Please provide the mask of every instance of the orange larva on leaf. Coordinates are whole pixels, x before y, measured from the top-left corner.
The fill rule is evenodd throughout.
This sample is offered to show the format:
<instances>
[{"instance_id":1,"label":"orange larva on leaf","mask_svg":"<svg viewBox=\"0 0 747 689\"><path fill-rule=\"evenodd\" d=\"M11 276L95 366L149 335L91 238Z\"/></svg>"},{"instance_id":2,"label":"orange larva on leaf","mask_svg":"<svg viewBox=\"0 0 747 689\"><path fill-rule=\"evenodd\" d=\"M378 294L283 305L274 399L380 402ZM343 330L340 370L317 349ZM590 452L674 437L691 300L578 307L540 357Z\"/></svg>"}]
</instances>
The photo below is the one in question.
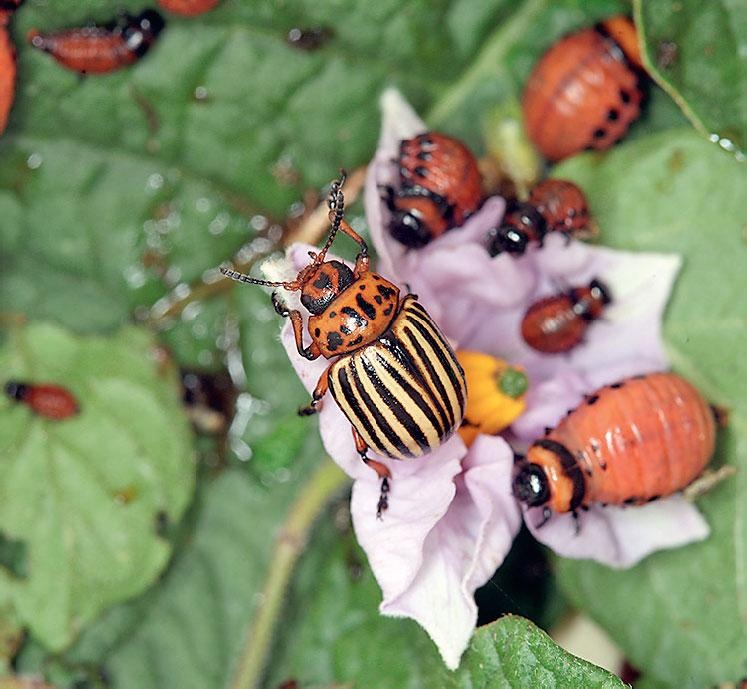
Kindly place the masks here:
<instances>
[{"instance_id":1,"label":"orange larva on leaf","mask_svg":"<svg viewBox=\"0 0 747 689\"><path fill-rule=\"evenodd\" d=\"M148 51L163 28L164 21L160 14L154 10L146 10L137 16L125 15L106 25L75 28L52 32L43 32L33 29L28 34L27 39L32 46L50 54L62 66L82 74L103 74L111 72L134 63Z\"/></svg>"},{"instance_id":2,"label":"orange larva on leaf","mask_svg":"<svg viewBox=\"0 0 747 689\"><path fill-rule=\"evenodd\" d=\"M522 106L527 133L543 155L555 162L587 148L606 149L622 137L639 114L642 94L639 82L640 56L635 27L629 19L619 16L562 38L544 54L529 77L522 98Z\"/></svg>"},{"instance_id":3,"label":"orange larva on leaf","mask_svg":"<svg viewBox=\"0 0 747 689\"><path fill-rule=\"evenodd\" d=\"M79 405L73 394L67 389L59 385L47 383L41 384L27 383L16 381L8 381L5 386L5 392L10 398L27 406L37 415L52 420L63 420L76 415L79 411Z\"/></svg>"}]
</instances>

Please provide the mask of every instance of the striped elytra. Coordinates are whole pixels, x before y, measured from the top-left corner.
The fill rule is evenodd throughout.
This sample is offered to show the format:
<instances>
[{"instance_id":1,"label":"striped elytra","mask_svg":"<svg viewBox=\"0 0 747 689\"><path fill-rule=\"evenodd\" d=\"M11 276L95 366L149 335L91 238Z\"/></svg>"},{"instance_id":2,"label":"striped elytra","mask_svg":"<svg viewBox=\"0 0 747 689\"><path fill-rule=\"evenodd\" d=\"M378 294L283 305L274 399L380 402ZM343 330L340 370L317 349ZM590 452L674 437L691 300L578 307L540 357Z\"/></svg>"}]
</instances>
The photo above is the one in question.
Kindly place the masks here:
<instances>
[{"instance_id":1,"label":"striped elytra","mask_svg":"<svg viewBox=\"0 0 747 689\"><path fill-rule=\"evenodd\" d=\"M481 178L476 158L470 150L459 140L438 132L427 132L401 142L398 162L399 168L399 188L386 187L384 200L392 216L389 228L391 234L397 241L411 248L421 247L451 228L458 227L479 207L482 197Z\"/></svg>"},{"instance_id":2,"label":"striped elytra","mask_svg":"<svg viewBox=\"0 0 747 689\"><path fill-rule=\"evenodd\" d=\"M513 488L515 496L530 506L541 506L558 513L572 511L593 503L612 504L640 504L681 491L700 475L713 454L716 435L716 423L712 408L689 382L672 373L655 373L634 377L602 388L591 395L542 438L534 442L523 459L515 465Z\"/></svg>"},{"instance_id":3,"label":"striped elytra","mask_svg":"<svg viewBox=\"0 0 747 689\"><path fill-rule=\"evenodd\" d=\"M558 161L587 148L606 150L625 134L629 126L639 115L642 96L639 80L640 57L635 27L627 18L618 15L592 28L583 29L559 40L544 54L529 77L522 98L522 106L527 134L544 156L553 161Z\"/></svg>"},{"instance_id":4,"label":"striped elytra","mask_svg":"<svg viewBox=\"0 0 747 689\"><path fill-rule=\"evenodd\" d=\"M420 456L434 449L450 436L462 421L466 396L464 373L452 349L425 310L411 294L402 300L400 309L385 334L369 345L338 359L331 367L329 373L329 391L347 418L365 440L367 445L378 454L398 459Z\"/></svg>"},{"instance_id":5,"label":"striped elytra","mask_svg":"<svg viewBox=\"0 0 747 689\"><path fill-rule=\"evenodd\" d=\"M466 396L465 375L450 345L414 295L401 296L397 286L369 269L368 245L344 219L343 173L342 179L332 182L329 199L331 230L324 247L318 252L311 252L311 263L300 270L294 280L284 282L262 281L221 266L223 275L238 281L275 287L301 292L301 303L311 314L305 328L302 313L285 305L277 292L273 294L273 304L280 315L290 319L296 348L302 357L312 360L322 357L333 360L318 380L309 405L298 411L302 414L317 413L328 390L350 423L355 447L364 463L375 471L381 480L381 490L377 511L378 517L388 506L391 473L385 464L367 457L369 447L381 456L396 459L421 456L435 449L455 432L463 419ZM358 243L359 251L352 269L340 261L325 261L325 256L339 230ZM308 346L304 341L304 329L312 340Z\"/></svg>"},{"instance_id":6,"label":"striped elytra","mask_svg":"<svg viewBox=\"0 0 747 689\"><path fill-rule=\"evenodd\" d=\"M163 28L164 21L160 14L154 10L146 10L137 16L123 15L114 22L100 26L90 26L51 32L43 32L33 29L27 35L28 42L34 47L50 54L62 66L82 74L105 74L130 65L146 54Z\"/></svg>"},{"instance_id":7,"label":"striped elytra","mask_svg":"<svg viewBox=\"0 0 747 689\"><path fill-rule=\"evenodd\" d=\"M79 405L74 395L67 388L51 383L38 384L15 381L8 381L5 386L5 394L15 401L25 405L37 415L52 420L63 420L76 415L79 411Z\"/></svg>"}]
</instances>

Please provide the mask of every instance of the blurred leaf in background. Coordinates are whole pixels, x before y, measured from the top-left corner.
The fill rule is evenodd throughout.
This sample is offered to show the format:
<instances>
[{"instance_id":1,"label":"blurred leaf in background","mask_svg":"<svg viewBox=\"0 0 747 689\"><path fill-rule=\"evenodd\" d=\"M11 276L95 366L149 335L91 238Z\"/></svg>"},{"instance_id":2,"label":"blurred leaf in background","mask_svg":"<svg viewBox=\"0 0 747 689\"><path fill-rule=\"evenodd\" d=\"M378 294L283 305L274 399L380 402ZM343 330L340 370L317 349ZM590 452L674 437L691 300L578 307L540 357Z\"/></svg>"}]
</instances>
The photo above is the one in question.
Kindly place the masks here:
<instances>
[{"instance_id":1,"label":"blurred leaf in background","mask_svg":"<svg viewBox=\"0 0 747 689\"><path fill-rule=\"evenodd\" d=\"M179 403L180 397L173 369L158 367L152 352L155 343L147 333L129 327L114 337L79 337L51 325L38 324L14 329L0 355L0 371L11 380L33 383L52 382L69 390L77 400L81 412L65 420L50 420L3 396L0 402L0 455L4 467L0 477L0 532L4 541L23 545L23 556L12 569L0 568L0 599L9 601L19 621L50 649L60 650L107 607L141 592L154 581L170 557L171 547L159 531L159 522L179 521L190 499L195 481L190 429Z\"/></svg>"}]
</instances>

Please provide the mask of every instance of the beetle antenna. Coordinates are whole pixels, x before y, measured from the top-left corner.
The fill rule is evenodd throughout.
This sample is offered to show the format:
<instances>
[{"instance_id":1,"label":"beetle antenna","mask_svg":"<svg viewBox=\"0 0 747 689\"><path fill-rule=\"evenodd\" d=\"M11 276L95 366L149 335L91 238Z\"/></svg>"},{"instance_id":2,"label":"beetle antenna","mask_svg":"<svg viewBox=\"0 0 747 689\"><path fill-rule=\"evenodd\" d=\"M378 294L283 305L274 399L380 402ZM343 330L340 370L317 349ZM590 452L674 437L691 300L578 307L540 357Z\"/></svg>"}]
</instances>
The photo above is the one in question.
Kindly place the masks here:
<instances>
[{"instance_id":1,"label":"beetle antenna","mask_svg":"<svg viewBox=\"0 0 747 689\"><path fill-rule=\"evenodd\" d=\"M243 273L221 266L219 269L222 274L226 277L236 281L241 282L266 286L282 287L287 290L294 291L300 289L300 286L297 280L288 282L278 281L272 281L253 278Z\"/></svg>"},{"instance_id":2,"label":"beetle antenna","mask_svg":"<svg viewBox=\"0 0 747 689\"><path fill-rule=\"evenodd\" d=\"M325 256L340 228L344 215L344 196L342 189L347 177L346 171L341 168L339 179L333 181L330 186L330 190L327 202L331 212L334 212L334 217L332 221L332 228L324 246L314 260L315 264L323 262Z\"/></svg>"}]
</instances>

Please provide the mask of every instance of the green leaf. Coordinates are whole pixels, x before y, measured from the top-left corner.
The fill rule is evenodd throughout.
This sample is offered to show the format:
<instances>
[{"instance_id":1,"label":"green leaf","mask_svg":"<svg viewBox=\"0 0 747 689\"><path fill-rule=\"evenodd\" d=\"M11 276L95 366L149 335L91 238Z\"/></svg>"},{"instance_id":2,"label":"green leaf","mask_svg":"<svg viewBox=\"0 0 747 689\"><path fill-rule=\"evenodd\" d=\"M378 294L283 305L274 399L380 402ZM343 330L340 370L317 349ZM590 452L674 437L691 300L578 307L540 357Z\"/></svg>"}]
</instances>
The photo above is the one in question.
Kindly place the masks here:
<instances>
[{"instance_id":1,"label":"green leaf","mask_svg":"<svg viewBox=\"0 0 747 689\"><path fill-rule=\"evenodd\" d=\"M605 689L622 689L625 685L614 675L586 661L576 658L556 645L547 634L525 619L517 616L507 616L491 624L478 629L450 686L461 689L575 689L582 687Z\"/></svg>"},{"instance_id":2,"label":"green leaf","mask_svg":"<svg viewBox=\"0 0 747 689\"><path fill-rule=\"evenodd\" d=\"M412 620L381 617L378 612L381 593L352 532L346 508L339 507L333 519L326 519L317 530L312 547L305 553L288 596L282 634L278 635L265 686L270 689L289 679L297 679L301 686L327 686L340 683L382 689L433 687L457 688L500 687L541 689L545 687L622 687L621 683L606 672L571 656L556 646L546 635L526 619L510 615L477 630L457 672L449 673L425 632ZM521 570L522 562L508 563L511 572L502 572L499 597L504 606L515 607L515 599L506 595L505 585L515 594L518 583L512 581ZM529 555L525 546L520 554Z\"/></svg>"},{"instance_id":3,"label":"green leaf","mask_svg":"<svg viewBox=\"0 0 747 689\"><path fill-rule=\"evenodd\" d=\"M743 161L747 142L747 10L743 4L721 0L703 3L696 0L634 0L635 19L644 47L643 57L647 71L674 100L699 132L729 151L738 153Z\"/></svg>"},{"instance_id":4,"label":"green leaf","mask_svg":"<svg viewBox=\"0 0 747 689\"><path fill-rule=\"evenodd\" d=\"M23 547L23 560L11 568L0 569L0 600L9 599L20 621L29 628L34 636L54 650L65 646L106 607L139 593L152 583L167 562L172 548L157 534L157 519L179 520L192 494L194 475L190 430L179 404L179 387L171 369L159 370L151 356L154 340L132 327L111 338L79 338L51 325L35 324L13 330L0 356L0 367L6 379L27 382L53 382L71 390L80 405L79 415L60 421L43 418L5 396L0 400L0 493L0 530L5 540Z\"/></svg>"},{"instance_id":5,"label":"green leaf","mask_svg":"<svg viewBox=\"0 0 747 689\"><path fill-rule=\"evenodd\" d=\"M560 580L567 595L609 631L633 664L651 678L678 689L695 688L741 679L747 672L747 554L744 547L747 520L747 395L744 385L747 361L739 352L747 327L743 296L747 287L747 243L744 232L743 192L747 185L747 168L697 136L687 131L671 131L598 155L582 155L558 168L556 174L576 180L585 190L602 232L602 243L629 250L675 252L684 255L684 267L667 310L664 332L672 367L696 384L708 399L729 409L729 427L720 433L715 464L733 463L739 472L698 501L712 532L705 542L651 556L631 570L616 572L591 563L560 561Z\"/></svg>"},{"instance_id":6,"label":"green leaf","mask_svg":"<svg viewBox=\"0 0 747 689\"><path fill-rule=\"evenodd\" d=\"M307 484L311 467L318 464L322 455L318 438L311 437L298 461L283 481L267 481L268 485L262 487L239 468L229 469L212 481L203 485L191 517L194 524L173 564L158 585L136 600L110 610L84 633L77 644L59 661L32 647L21 659L20 668L27 672L42 669L62 686L69 686L89 673L93 665L103 665L117 689L222 689L233 672L250 620L261 607L270 561L289 506Z\"/></svg>"}]
</instances>

